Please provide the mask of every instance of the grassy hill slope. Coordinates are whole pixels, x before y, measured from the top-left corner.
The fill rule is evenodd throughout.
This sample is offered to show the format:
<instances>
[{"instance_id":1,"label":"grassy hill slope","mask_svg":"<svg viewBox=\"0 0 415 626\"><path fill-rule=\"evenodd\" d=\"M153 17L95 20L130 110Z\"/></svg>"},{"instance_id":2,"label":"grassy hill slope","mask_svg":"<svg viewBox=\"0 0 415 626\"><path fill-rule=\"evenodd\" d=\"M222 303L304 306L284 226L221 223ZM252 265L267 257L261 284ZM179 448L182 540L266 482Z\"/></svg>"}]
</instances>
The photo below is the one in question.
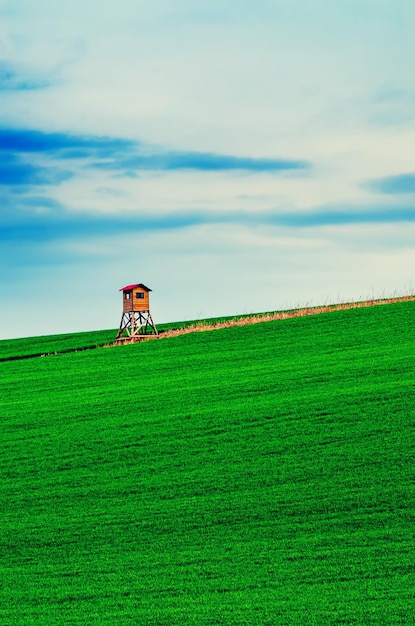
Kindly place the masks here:
<instances>
[{"instance_id":1,"label":"grassy hill slope","mask_svg":"<svg viewBox=\"0 0 415 626\"><path fill-rule=\"evenodd\" d=\"M0 487L2 506L0 620L1 624L121 624L414 624L414 493L413 472L415 400L414 376L415 302L408 302L194 334L136 345L0 363L1 416Z\"/></svg>"}]
</instances>

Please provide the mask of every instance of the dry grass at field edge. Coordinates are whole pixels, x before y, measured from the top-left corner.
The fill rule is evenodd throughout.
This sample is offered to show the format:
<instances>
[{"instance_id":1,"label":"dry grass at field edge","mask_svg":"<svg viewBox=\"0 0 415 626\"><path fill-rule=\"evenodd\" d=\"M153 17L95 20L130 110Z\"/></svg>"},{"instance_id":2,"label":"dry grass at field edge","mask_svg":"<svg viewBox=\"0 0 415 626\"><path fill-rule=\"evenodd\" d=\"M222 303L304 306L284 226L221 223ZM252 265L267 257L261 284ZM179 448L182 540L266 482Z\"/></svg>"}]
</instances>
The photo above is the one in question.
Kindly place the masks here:
<instances>
[{"instance_id":1,"label":"dry grass at field edge","mask_svg":"<svg viewBox=\"0 0 415 626\"><path fill-rule=\"evenodd\" d=\"M415 294L409 294L409 295L378 299L372 299L363 301L349 302L311 307L306 307L283 311L255 314L232 318L227 320L207 321L201 320L182 328L172 329L160 332L159 338L165 338L197 332L201 332L225 328L294 318L336 311L403 302L415 300Z\"/></svg>"}]
</instances>

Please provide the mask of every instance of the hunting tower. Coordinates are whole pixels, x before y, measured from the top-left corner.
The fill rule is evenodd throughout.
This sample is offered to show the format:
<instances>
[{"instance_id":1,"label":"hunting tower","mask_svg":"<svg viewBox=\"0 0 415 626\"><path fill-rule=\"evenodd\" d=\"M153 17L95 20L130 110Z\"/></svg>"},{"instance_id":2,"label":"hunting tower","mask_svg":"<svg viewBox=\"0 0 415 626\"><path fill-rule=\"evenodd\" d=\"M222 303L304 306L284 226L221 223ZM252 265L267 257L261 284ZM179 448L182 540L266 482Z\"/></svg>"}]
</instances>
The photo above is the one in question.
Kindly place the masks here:
<instances>
[{"instance_id":1,"label":"hunting tower","mask_svg":"<svg viewBox=\"0 0 415 626\"><path fill-rule=\"evenodd\" d=\"M159 336L150 313L149 302L149 293L151 290L142 283L129 285L119 290L123 292L123 312L120 325L116 339L116 343L131 343L152 337Z\"/></svg>"}]
</instances>

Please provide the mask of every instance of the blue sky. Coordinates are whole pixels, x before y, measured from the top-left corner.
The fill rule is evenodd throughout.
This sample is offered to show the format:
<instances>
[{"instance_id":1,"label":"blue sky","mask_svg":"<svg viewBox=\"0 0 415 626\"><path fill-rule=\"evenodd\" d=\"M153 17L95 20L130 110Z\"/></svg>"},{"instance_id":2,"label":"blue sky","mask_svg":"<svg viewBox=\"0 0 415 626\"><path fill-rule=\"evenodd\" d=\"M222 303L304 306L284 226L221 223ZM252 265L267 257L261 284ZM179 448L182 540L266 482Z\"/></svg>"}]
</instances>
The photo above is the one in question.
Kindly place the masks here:
<instances>
[{"instance_id":1,"label":"blue sky","mask_svg":"<svg viewBox=\"0 0 415 626\"><path fill-rule=\"evenodd\" d=\"M246 313L409 292L414 288L415 182L415 6L411 0L265 0L195 1L87 0L62 3L55 0L0 0L0 338L117 327L121 316L120 286L141 281L152 287L152 312L156 322Z\"/></svg>"}]
</instances>

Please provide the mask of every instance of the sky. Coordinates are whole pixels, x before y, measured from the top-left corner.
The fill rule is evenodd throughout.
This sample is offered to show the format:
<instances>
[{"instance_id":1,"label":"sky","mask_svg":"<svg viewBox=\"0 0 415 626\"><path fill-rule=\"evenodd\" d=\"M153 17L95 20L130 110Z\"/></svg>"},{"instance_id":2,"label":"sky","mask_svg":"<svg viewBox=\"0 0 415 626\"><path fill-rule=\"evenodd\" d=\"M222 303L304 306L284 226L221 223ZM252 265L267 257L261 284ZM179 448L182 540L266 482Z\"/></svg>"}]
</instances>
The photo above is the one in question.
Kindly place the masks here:
<instances>
[{"instance_id":1,"label":"sky","mask_svg":"<svg viewBox=\"0 0 415 626\"><path fill-rule=\"evenodd\" d=\"M412 0L185 0L70 0L0 0L0 339L117 328L122 315L121 287L140 281L151 288L151 310L155 323L243 314L411 293L414 289L415 253L415 5Z\"/></svg>"}]
</instances>

